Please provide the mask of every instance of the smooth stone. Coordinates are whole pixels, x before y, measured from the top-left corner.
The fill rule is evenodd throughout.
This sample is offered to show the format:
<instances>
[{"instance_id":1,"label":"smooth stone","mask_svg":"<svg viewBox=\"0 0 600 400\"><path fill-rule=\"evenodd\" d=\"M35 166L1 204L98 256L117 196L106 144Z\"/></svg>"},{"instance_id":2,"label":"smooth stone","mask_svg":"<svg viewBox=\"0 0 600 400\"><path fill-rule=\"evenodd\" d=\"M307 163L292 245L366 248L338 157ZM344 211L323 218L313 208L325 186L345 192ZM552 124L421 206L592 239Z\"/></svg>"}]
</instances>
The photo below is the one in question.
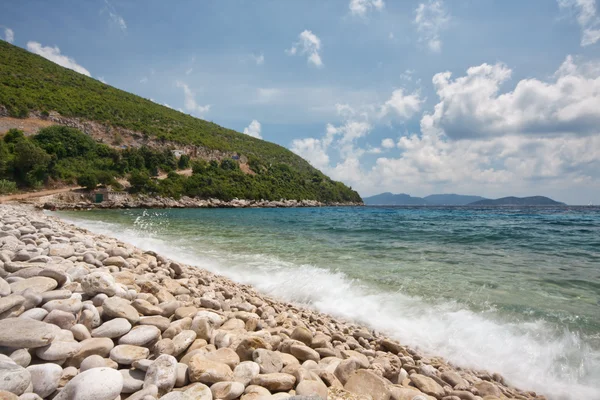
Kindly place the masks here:
<instances>
[{"instance_id":1,"label":"smooth stone","mask_svg":"<svg viewBox=\"0 0 600 400\"><path fill-rule=\"evenodd\" d=\"M59 365L51 363L40 364L27 367L27 369L31 375L33 386L33 392L43 398L47 397L53 393L58 388L59 382L63 372L63 370Z\"/></svg>"},{"instance_id":2,"label":"smooth stone","mask_svg":"<svg viewBox=\"0 0 600 400\"><path fill-rule=\"evenodd\" d=\"M373 400L387 400L391 398L391 393L388 387L389 383L384 379L370 370L361 369L354 372L349 378L343 388L355 394L371 396Z\"/></svg>"},{"instance_id":3,"label":"smooth stone","mask_svg":"<svg viewBox=\"0 0 600 400\"><path fill-rule=\"evenodd\" d=\"M121 393L123 386L123 379L121 373L116 370L109 368L94 368L81 373L72 378L53 400L115 400Z\"/></svg>"},{"instance_id":4,"label":"smooth stone","mask_svg":"<svg viewBox=\"0 0 600 400\"><path fill-rule=\"evenodd\" d=\"M69 279L68 275L63 271L58 269L52 268L44 268L39 274L39 276L42 276L51 278L58 282L58 286L61 286L65 284Z\"/></svg>"},{"instance_id":5,"label":"smooth stone","mask_svg":"<svg viewBox=\"0 0 600 400\"><path fill-rule=\"evenodd\" d=\"M74 314L78 313L82 309L83 305L79 299L58 299L56 300L51 300L45 303L42 308L50 312L57 310Z\"/></svg>"},{"instance_id":6,"label":"smooth stone","mask_svg":"<svg viewBox=\"0 0 600 400\"><path fill-rule=\"evenodd\" d=\"M25 368L31 363L31 356L30 352L26 349L17 349L11 353L9 357L17 364Z\"/></svg>"},{"instance_id":7,"label":"smooth stone","mask_svg":"<svg viewBox=\"0 0 600 400\"><path fill-rule=\"evenodd\" d=\"M126 300L119 297L110 297L104 301L102 306L104 315L110 318L124 318L128 320L133 326L138 322L140 318L138 313L136 309L131 306L129 301Z\"/></svg>"},{"instance_id":8,"label":"smooth stone","mask_svg":"<svg viewBox=\"0 0 600 400\"><path fill-rule=\"evenodd\" d=\"M156 326L161 332L167 330L170 324L170 320L168 318L160 316L150 316L148 317L141 317L139 323L139 325L149 325Z\"/></svg>"},{"instance_id":9,"label":"smooth stone","mask_svg":"<svg viewBox=\"0 0 600 400\"><path fill-rule=\"evenodd\" d=\"M0 313L3 313L15 307L21 306L25 301L24 297L16 294L12 294L5 297L0 298Z\"/></svg>"},{"instance_id":10,"label":"smooth stone","mask_svg":"<svg viewBox=\"0 0 600 400\"><path fill-rule=\"evenodd\" d=\"M5 297L3 296L8 296L11 292L11 288L8 282L7 282L2 278L0 278L0 296Z\"/></svg>"},{"instance_id":11,"label":"smooth stone","mask_svg":"<svg viewBox=\"0 0 600 400\"><path fill-rule=\"evenodd\" d=\"M286 391L292 390L297 379L292 375L284 373L272 373L270 374L261 374L257 376L252 379L251 384L254 385L261 386L267 389L271 392Z\"/></svg>"},{"instance_id":12,"label":"smooth stone","mask_svg":"<svg viewBox=\"0 0 600 400\"><path fill-rule=\"evenodd\" d=\"M170 355L163 354L158 357L147 369L144 381L144 388L151 386L157 387L160 395L168 392L174 388L177 378L177 362L176 358Z\"/></svg>"},{"instance_id":13,"label":"smooth stone","mask_svg":"<svg viewBox=\"0 0 600 400\"><path fill-rule=\"evenodd\" d=\"M445 392L442 386L438 384L435 380L429 377L419 374L415 373L409 376L410 379L415 386L424 393L434 397L441 397L445 395Z\"/></svg>"},{"instance_id":14,"label":"smooth stone","mask_svg":"<svg viewBox=\"0 0 600 400\"><path fill-rule=\"evenodd\" d=\"M116 345L110 352L110 359L120 364L127 365L131 365L134 361L147 358L149 355L149 349L144 347L129 345Z\"/></svg>"},{"instance_id":15,"label":"smooth stone","mask_svg":"<svg viewBox=\"0 0 600 400\"><path fill-rule=\"evenodd\" d=\"M161 334L160 330L156 327L151 325L145 325L141 326L137 326L130 330L129 332L119 339L118 344L127 344L139 346L145 346L150 344L155 341L159 338Z\"/></svg>"},{"instance_id":16,"label":"smooth stone","mask_svg":"<svg viewBox=\"0 0 600 400\"><path fill-rule=\"evenodd\" d=\"M108 338L91 338L80 342L81 348L76 354L72 356L70 365L79 366L82 361L86 358L91 355L98 355L102 357L107 357L112 349L114 348L114 344L112 340Z\"/></svg>"},{"instance_id":17,"label":"smooth stone","mask_svg":"<svg viewBox=\"0 0 600 400\"><path fill-rule=\"evenodd\" d=\"M241 383L245 386L248 386L252 379L260 374L260 366L256 363L252 361L244 361L235 367L233 374L233 380Z\"/></svg>"},{"instance_id":18,"label":"smooth stone","mask_svg":"<svg viewBox=\"0 0 600 400\"><path fill-rule=\"evenodd\" d=\"M123 387L121 393L127 394L136 392L142 389L144 384L144 379L146 374L144 371L133 369L124 369L119 371L123 378Z\"/></svg>"},{"instance_id":19,"label":"smooth stone","mask_svg":"<svg viewBox=\"0 0 600 400\"><path fill-rule=\"evenodd\" d=\"M311 331L304 327L299 326L294 329L294 330L291 335L291 339L297 340L304 343L305 345L310 346L311 346L313 338Z\"/></svg>"},{"instance_id":20,"label":"smooth stone","mask_svg":"<svg viewBox=\"0 0 600 400\"><path fill-rule=\"evenodd\" d=\"M156 306L145 300L141 299L135 299L131 304L138 312L146 316L160 316L163 311L160 307Z\"/></svg>"},{"instance_id":21,"label":"smooth stone","mask_svg":"<svg viewBox=\"0 0 600 400\"><path fill-rule=\"evenodd\" d=\"M70 245L65 243L61 243L59 244L51 244L49 248L48 256L53 257L69 258L70 257L74 255L74 248Z\"/></svg>"},{"instance_id":22,"label":"smooth stone","mask_svg":"<svg viewBox=\"0 0 600 400\"><path fill-rule=\"evenodd\" d=\"M92 338L91 334L87 328L82 324L76 324L70 329L73 334L74 338L78 341L81 341Z\"/></svg>"},{"instance_id":23,"label":"smooth stone","mask_svg":"<svg viewBox=\"0 0 600 400\"><path fill-rule=\"evenodd\" d=\"M58 361L66 359L73 356L78 353L81 349L82 345L75 341L69 341L55 340L49 345L43 347L37 348L35 352L36 356L43 360L48 361Z\"/></svg>"},{"instance_id":24,"label":"smooth stone","mask_svg":"<svg viewBox=\"0 0 600 400\"><path fill-rule=\"evenodd\" d=\"M185 364L181 363L178 363L177 366L176 377L177 375L175 386L179 388L184 386L188 384L189 382L188 371L189 367Z\"/></svg>"},{"instance_id":25,"label":"smooth stone","mask_svg":"<svg viewBox=\"0 0 600 400\"><path fill-rule=\"evenodd\" d=\"M294 344L290 346L290 353L295 357L301 361L311 360L318 362L320 359L320 355L313 349L304 345Z\"/></svg>"},{"instance_id":26,"label":"smooth stone","mask_svg":"<svg viewBox=\"0 0 600 400\"><path fill-rule=\"evenodd\" d=\"M230 381L233 376L233 372L227 364L217 362L204 359L200 353L191 358L188 365L189 371L190 382L199 382L207 384L213 384L222 381Z\"/></svg>"},{"instance_id":27,"label":"smooth stone","mask_svg":"<svg viewBox=\"0 0 600 400\"><path fill-rule=\"evenodd\" d=\"M0 321L0 346L6 346L16 348L34 348L46 346L53 340L55 336L60 330L57 326L43 322L27 318L7 318Z\"/></svg>"},{"instance_id":28,"label":"smooth stone","mask_svg":"<svg viewBox=\"0 0 600 400\"><path fill-rule=\"evenodd\" d=\"M0 390L4 390L19 395L24 394L31 384L31 376L29 371L13 362L12 360L8 361L9 360L0 359Z\"/></svg>"},{"instance_id":29,"label":"smooth stone","mask_svg":"<svg viewBox=\"0 0 600 400\"><path fill-rule=\"evenodd\" d=\"M92 337L96 337L115 338L120 337L128 333L132 329L132 325L127 319L123 318L116 318L105 322L98 327L92 330L91 335ZM121 343L124 344L130 344L128 343Z\"/></svg>"},{"instance_id":30,"label":"smooth stone","mask_svg":"<svg viewBox=\"0 0 600 400\"><path fill-rule=\"evenodd\" d=\"M240 359L236 352L230 348L224 347L226 348L221 348L215 351L207 352L209 353L204 354L204 358L213 361L224 363L228 365L232 369L236 367L240 363Z\"/></svg>"},{"instance_id":31,"label":"smooth stone","mask_svg":"<svg viewBox=\"0 0 600 400\"><path fill-rule=\"evenodd\" d=\"M313 380L309 380L305 379L296 386L296 394L300 396L307 396L319 398L323 400L327 400L328 389L326 385L321 381Z\"/></svg>"},{"instance_id":32,"label":"smooth stone","mask_svg":"<svg viewBox=\"0 0 600 400\"><path fill-rule=\"evenodd\" d=\"M26 318L33 319L39 321L41 321L47 316L48 312L42 308L34 308L27 310L20 315L19 314L19 318Z\"/></svg>"},{"instance_id":33,"label":"smooth stone","mask_svg":"<svg viewBox=\"0 0 600 400\"><path fill-rule=\"evenodd\" d=\"M108 266L116 266L120 268L124 268L129 266L128 262L122 257L120 256L114 256L105 259L102 261L103 265Z\"/></svg>"},{"instance_id":34,"label":"smooth stone","mask_svg":"<svg viewBox=\"0 0 600 400\"><path fill-rule=\"evenodd\" d=\"M278 353L270 350L262 349L258 349L253 352L253 359L255 363L259 365L260 369L260 373L264 374L280 372L283 368L283 362L281 358Z\"/></svg>"},{"instance_id":35,"label":"smooth stone","mask_svg":"<svg viewBox=\"0 0 600 400\"><path fill-rule=\"evenodd\" d=\"M105 294L108 296L114 296L117 291L116 283L114 277L110 273L99 271L95 271L82 278L81 282L81 286L84 293L89 296L94 296L101 293Z\"/></svg>"},{"instance_id":36,"label":"smooth stone","mask_svg":"<svg viewBox=\"0 0 600 400\"><path fill-rule=\"evenodd\" d=\"M57 287L58 283L53 278L41 277L35 277L29 278L14 282L10 284L11 291L18 294L24 291L29 289L35 293L41 293L52 290Z\"/></svg>"},{"instance_id":37,"label":"smooth stone","mask_svg":"<svg viewBox=\"0 0 600 400\"><path fill-rule=\"evenodd\" d=\"M196 333L191 330L185 330L175 336L172 340L174 347L174 351L173 356L177 357L182 353L193 343L196 338Z\"/></svg>"},{"instance_id":38,"label":"smooth stone","mask_svg":"<svg viewBox=\"0 0 600 400\"><path fill-rule=\"evenodd\" d=\"M112 360L107 358L104 358L98 355L90 355L83 360L80 365L80 372L95 368L100 368L104 367L116 369L118 368L118 364Z\"/></svg>"},{"instance_id":39,"label":"smooth stone","mask_svg":"<svg viewBox=\"0 0 600 400\"><path fill-rule=\"evenodd\" d=\"M53 310L44 318L43 322L50 324L54 324L62 329L69 329L76 324L75 316L71 313L59 310Z\"/></svg>"},{"instance_id":40,"label":"smooth stone","mask_svg":"<svg viewBox=\"0 0 600 400\"><path fill-rule=\"evenodd\" d=\"M59 300L70 299L73 293L69 290L61 289L57 289L59 290L54 290L42 293L41 295L42 297L42 303L45 303L54 300Z\"/></svg>"},{"instance_id":41,"label":"smooth stone","mask_svg":"<svg viewBox=\"0 0 600 400\"><path fill-rule=\"evenodd\" d=\"M245 389L244 385L239 382L220 382L213 384L210 388L214 399L229 400L233 400L237 398L243 394Z\"/></svg>"}]
</instances>

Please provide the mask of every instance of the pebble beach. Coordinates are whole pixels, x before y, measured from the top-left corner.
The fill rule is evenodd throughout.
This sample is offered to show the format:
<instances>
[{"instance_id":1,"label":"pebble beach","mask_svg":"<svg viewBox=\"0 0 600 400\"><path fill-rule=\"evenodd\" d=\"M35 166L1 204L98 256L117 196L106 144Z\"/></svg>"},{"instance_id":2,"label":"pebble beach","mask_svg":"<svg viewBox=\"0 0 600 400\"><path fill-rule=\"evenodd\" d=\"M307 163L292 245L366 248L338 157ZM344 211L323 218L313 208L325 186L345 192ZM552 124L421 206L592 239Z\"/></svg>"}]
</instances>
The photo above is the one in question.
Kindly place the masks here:
<instances>
[{"instance_id":1,"label":"pebble beach","mask_svg":"<svg viewBox=\"0 0 600 400\"><path fill-rule=\"evenodd\" d=\"M115 399L216 400L300 399L455 400L547 399L541 395L513 387L498 373L460 368L443 359L406 346L366 327L263 295L250 286L239 284L203 269L201 265L190 266L175 262L153 251L145 251L107 236L93 234L25 205L0 205L0 399L111 400Z\"/></svg>"}]
</instances>

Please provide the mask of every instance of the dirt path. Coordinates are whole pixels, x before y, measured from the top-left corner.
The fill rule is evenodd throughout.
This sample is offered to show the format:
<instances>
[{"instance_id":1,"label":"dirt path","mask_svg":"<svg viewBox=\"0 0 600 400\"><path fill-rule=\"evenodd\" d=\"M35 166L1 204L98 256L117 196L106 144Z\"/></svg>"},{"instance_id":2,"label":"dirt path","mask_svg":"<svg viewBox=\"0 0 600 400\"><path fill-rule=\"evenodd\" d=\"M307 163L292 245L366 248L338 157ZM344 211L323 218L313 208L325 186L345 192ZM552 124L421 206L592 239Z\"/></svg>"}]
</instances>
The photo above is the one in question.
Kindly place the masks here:
<instances>
[{"instance_id":1,"label":"dirt path","mask_svg":"<svg viewBox=\"0 0 600 400\"><path fill-rule=\"evenodd\" d=\"M70 187L58 189L45 190L34 192L23 193L10 195L0 196L0 203L10 202L8 201L23 200L33 198L41 197L55 194L67 192L83 188L84 187Z\"/></svg>"}]
</instances>

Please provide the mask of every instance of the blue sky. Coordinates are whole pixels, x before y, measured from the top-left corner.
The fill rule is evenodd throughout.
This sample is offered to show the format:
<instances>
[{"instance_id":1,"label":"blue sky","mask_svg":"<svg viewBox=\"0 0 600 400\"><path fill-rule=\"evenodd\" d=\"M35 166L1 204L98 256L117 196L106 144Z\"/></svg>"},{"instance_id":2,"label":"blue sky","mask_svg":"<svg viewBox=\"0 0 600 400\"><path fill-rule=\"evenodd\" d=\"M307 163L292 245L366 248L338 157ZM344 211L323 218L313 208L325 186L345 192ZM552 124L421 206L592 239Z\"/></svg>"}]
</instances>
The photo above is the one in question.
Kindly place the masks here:
<instances>
[{"instance_id":1,"label":"blue sky","mask_svg":"<svg viewBox=\"0 0 600 400\"><path fill-rule=\"evenodd\" d=\"M496 1L490 0L468 0L210 1L56 0L50 8L45 0L24 0L0 4L0 34L15 44L118 87L182 111L288 147L336 179L342 180L366 195L387 191L417 195L451 192L498 197L506 195L547 195L571 203L600 203L600 43L600 14L595 0Z\"/></svg>"}]
</instances>

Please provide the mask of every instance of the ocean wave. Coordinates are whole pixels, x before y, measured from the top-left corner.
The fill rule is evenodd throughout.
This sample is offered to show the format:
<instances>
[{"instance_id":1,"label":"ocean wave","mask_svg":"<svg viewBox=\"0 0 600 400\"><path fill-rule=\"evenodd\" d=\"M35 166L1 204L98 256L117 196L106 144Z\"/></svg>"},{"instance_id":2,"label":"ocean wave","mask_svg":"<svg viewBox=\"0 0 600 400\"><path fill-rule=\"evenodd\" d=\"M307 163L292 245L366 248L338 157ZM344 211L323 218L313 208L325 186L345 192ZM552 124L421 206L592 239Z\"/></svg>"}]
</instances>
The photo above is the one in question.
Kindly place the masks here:
<instances>
[{"instance_id":1,"label":"ocean wave","mask_svg":"<svg viewBox=\"0 0 600 400\"><path fill-rule=\"evenodd\" d=\"M244 284L249 284L266 294L292 302L303 304L332 315L364 324L432 355L439 355L458 365L501 373L510 383L523 389L533 390L558 400L600 399L600 351L592 347L580 334L566 330L559 331L545 321L517 321L504 319L493 310L479 313L473 312L454 302L432 304L416 296L406 296L400 291L381 291L371 287L359 279L351 279L343 273L309 265L296 264L270 255L258 254L242 254L199 247L197 243L184 237L161 237L161 232L150 218L142 218L135 227L78 218L64 218L94 232L109 235L142 248L156 251L178 261L201 267Z\"/></svg>"}]
</instances>

